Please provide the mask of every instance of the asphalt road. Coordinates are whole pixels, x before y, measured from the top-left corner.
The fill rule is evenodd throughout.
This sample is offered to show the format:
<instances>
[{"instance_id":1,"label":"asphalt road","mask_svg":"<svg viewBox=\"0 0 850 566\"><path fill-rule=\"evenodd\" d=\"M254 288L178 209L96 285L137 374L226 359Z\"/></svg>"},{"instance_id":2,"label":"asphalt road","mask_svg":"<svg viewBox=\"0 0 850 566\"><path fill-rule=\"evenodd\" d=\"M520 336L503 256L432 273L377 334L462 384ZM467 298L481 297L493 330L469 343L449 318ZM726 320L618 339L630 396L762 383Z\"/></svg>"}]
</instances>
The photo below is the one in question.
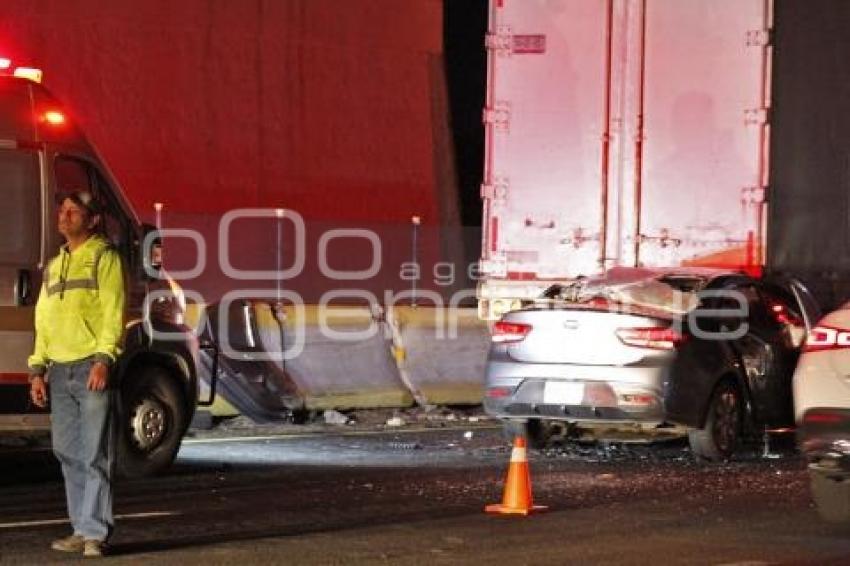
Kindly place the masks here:
<instances>
[{"instance_id":1,"label":"asphalt road","mask_svg":"<svg viewBox=\"0 0 850 566\"><path fill-rule=\"evenodd\" d=\"M821 523L812 507L803 460L787 448L767 459L756 449L732 464L696 466L684 445L574 447L530 453L535 502L550 506L549 512L523 519L485 515L483 505L499 501L510 450L497 430L464 426L439 430L293 435L252 438L205 438L186 441L174 469L160 478L119 482L116 491L117 527L109 563L209 564L842 564L850 564L850 528ZM47 548L51 539L67 534L61 478L49 452L0 449L0 563L44 564L70 558Z\"/></svg>"}]
</instances>

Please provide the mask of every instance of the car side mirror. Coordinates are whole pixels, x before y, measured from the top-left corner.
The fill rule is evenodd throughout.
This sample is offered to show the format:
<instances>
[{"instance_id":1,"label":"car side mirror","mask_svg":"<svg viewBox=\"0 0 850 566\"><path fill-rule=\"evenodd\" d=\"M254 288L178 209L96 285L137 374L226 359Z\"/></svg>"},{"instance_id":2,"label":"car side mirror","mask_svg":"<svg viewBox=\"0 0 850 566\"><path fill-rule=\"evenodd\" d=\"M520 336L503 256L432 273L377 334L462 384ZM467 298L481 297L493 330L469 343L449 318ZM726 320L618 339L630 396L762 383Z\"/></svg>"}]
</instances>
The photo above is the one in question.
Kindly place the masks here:
<instances>
[{"instance_id":1,"label":"car side mirror","mask_svg":"<svg viewBox=\"0 0 850 566\"><path fill-rule=\"evenodd\" d=\"M163 250L161 234L157 228L151 225L145 224L142 227L143 234L140 246L140 256L142 260L141 264L146 277L152 279L158 279L163 265Z\"/></svg>"}]
</instances>

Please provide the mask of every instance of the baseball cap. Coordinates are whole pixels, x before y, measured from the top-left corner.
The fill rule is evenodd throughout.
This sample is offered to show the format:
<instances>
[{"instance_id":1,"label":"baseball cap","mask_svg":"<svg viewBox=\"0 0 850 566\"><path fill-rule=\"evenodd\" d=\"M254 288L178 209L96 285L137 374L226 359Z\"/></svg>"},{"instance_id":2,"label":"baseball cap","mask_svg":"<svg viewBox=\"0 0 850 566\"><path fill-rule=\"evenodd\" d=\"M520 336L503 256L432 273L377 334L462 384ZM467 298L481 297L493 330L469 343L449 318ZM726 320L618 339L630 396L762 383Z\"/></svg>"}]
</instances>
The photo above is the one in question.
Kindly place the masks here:
<instances>
[{"instance_id":1,"label":"baseball cap","mask_svg":"<svg viewBox=\"0 0 850 566\"><path fill-rule=\"evenodd\" d=\"M68 199L85 209L91 214L100 214L103 209L101 204L89 190L85 189L79 189L77 190L68 190L57 193L56 200L57 204L61 204L64 200Z\"/></svg>"}]
</instances>

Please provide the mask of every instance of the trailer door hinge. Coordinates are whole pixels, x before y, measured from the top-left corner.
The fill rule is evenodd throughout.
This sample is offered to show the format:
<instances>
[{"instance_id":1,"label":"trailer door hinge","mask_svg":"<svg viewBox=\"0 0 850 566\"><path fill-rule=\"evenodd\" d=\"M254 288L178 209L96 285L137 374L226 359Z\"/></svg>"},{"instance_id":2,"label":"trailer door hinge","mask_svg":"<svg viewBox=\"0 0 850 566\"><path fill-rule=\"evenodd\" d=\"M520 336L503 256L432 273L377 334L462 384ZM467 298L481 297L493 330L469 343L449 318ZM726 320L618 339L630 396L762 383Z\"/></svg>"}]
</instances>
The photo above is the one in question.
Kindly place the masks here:
<instances>
[{"instance_id":1,"label":"trailer door hinge","mask_svg":"<svg viewBox=\"0 0 850 566\"><path fill-rule=\"evenodd\" d=\"M764 186L749 186L741 189L741 201L743 205L757 205L765 203L767 201L768 191L768 187Z\"/></svg>"},{"instance_id":2,"label":"trailer door hinge","mask_svg":"<svg viewBox=\"0 0 850 566\"><path fill-rule=\"evenodd\" d=\"M762 29L758 30L750 30L746 32L746 47L765 47L773 45L774 41L774 33L772 29Z\"/></svg>"},{"instance_id":3,"label":"trailer door hinge","mask_svg":"<svg viewBox=\"0 0 850 566\"><path fill-rule=\"evenodd\" d=\"M756 108L746 109L744 112L744 121L745 125L763 125L769 123L771 118L771 108Z\"/></svg>"},{"instance_id":4,"label":"trailer door hinge","mask_svg":"<svg viewBox=\"0 0 850 566\"><path fill-rule=\"evenodd\" d=\"M485 49L493 51L497 56L508 57L512 54L512 44L513 36L511 26L502 25L497 27L495 33L487 33L485 37Z\"/></svg>"},{"instance_id":5,"label":"trailer door hinge","mask_svg":"<svg viewBox=\"0 0 850 566\"><path fill-rule=\"evenodd\" d=\"M501 201L506 200L508 194L509 180L505 177L495 177L492 183L488 184L486 183L481 185L481 198L490 200Z\"/></svg>"},{"instance_id":6,"label":"trailer door hinge","mask_svg":"<svg viewBox=\"0 0 850 566\"><path fill-rule=\"evenodd\" d=\"M496 101L492 107L485 107L483 111L482 120L484 124L490 124L498 131L509 131L509 127L511 110L511 106L509 102L505 101Z\"/></svg>"}]
</instances>

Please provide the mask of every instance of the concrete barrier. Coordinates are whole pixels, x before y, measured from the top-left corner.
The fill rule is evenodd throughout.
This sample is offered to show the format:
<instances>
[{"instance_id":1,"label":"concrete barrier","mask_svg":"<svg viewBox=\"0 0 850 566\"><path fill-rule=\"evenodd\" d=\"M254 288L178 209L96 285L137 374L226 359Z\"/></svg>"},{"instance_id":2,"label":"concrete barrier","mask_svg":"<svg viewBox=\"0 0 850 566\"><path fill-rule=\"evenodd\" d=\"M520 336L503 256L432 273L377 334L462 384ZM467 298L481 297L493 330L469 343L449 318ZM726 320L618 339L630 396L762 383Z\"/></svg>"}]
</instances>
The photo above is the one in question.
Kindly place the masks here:
<instances>
[{"instance_id":1,"label":"concrete barrier","mask_svg":"<svg viewBox=\"0 0 850 566\"><path fill-rule=\"evenodd\" d=\"M255 420L269 420L275 410L270 395L284 395L281 411L298 406L312 410L393 407L407 407L413 404L477 404L481 402L489 334L486 322L480 321L475 308L392 307L385 317L368 307L327 306L284 306L277 312L271 302L259 300L233 302L228 318L232 355L220 357L219 394L211 410L214 415L230 415L238 410ZM196 305L188 305L185 322L197 328L204 309ZM245 387L267 399L263 410L257 409L255 400L245 396ZM220 323L219 305L212 305L209 319L214 327ZM246 339L244 327L249 322L256 336ZM202 381L202 398L208 394L208 385ZM223 347L221 335L215 331L216 342ZM248 304L250 319L244 319L244 308ZM260 353L260 359L251 359L251 352Z\"/></svg>"},{"instance_id":2,"label":"concrete barrier","mask_svg":"<svg viewBox=\"0 0 850 566\"><path fill-rule=\"evenodd\" d=\"M415 307L393 307L388 311L387 320L392 330L394 353L403 381L407 383L418 402L430 404L479 404L483 396L485 366L490 337L486 322L479 320L476 308L448 308L419 306Z\"/></svg>"},{"instance_id":3,"label":"concrete barrier","mask_svg":"<svg viewBox=\"0 0 850 566\"><path fill-rule=\"evenodd\" d=\"M414 404L412 394L403 383L392 355L392 344L386 324L380 315L367 307L310 306L299 307L285 306L285 340L287 357L297 353L284 361L286 371L305 393L305 406L312 409L349 408L406 407Z\"/></svg>"}]
</instances>

